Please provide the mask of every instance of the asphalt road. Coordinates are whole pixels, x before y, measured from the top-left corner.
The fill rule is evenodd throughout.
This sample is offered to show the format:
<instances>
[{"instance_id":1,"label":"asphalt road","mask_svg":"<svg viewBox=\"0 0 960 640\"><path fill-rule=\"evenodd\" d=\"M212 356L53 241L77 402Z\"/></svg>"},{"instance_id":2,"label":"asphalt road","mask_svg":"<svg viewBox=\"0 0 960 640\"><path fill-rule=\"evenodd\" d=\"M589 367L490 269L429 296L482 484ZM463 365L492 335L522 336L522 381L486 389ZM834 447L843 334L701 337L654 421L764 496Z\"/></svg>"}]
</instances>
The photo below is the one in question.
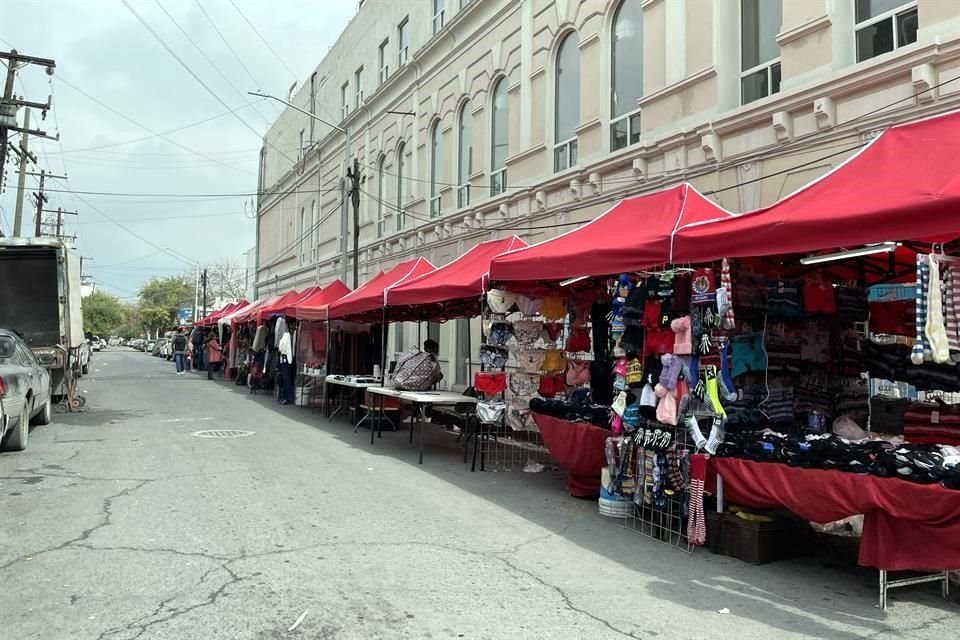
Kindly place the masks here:
<instances>
[{"instance_id":1,"label":"asphalt road","mask_svg":"<svg viewBox=\"0 0 960 640\"><path fill-rule=\"evenodd\" d=\"M34 429L24 454L0 454L0 638L20 640L455 638L551 639L694 638L958 638L960 606L940 600L929 586L897 591L886 614L876 608L876 575L823 564L810 558L755 567L699 550L690 555L640 536L597 516L595 503L568 498L558 473L469 473L448 435L433 432L422 468L404 434L388 434L371 449L367 432L354 434L343 420L330 424L305 409L277 406L267 397L193 374L175 376L172 364L131 351L97 353L91 375L81 381L89 402L85 413L55 415L52 425ZM197 430L244 429L254 435L229 439L195 437Z\"/></svg>"}]
</instances>

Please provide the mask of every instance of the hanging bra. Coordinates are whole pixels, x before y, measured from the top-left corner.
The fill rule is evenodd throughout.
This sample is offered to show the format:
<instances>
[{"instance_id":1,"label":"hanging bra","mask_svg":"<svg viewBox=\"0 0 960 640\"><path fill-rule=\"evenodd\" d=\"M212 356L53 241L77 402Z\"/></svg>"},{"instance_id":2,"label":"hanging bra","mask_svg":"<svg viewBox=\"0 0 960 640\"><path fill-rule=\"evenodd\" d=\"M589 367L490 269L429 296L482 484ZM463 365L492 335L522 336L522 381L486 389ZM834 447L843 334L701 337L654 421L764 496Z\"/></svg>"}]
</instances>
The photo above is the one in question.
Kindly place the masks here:
<instances>
[{"instance_id":1,"label":"hanging bra","mask_svg":"<svg viewBox=\"0 0 960 640\"><path fill-rule=\"evenodd\" d=\"M536 316L540 311L543 301L544 300L521 295L517 297L516 303L521 313L526 316Z\"/></svg>"},{"instance_id":2,"label":"hanging bra","mask_svg":"<svg viewBox=\"0 0 960 640\"><path fill-rule=\"evenodd\" d=\"M505 348L492 345L482 345L480 348L480 359L482 364L486 367L498 370L503 370L508 358L509 353Z\"/></svg>"},{"instance_id":3,"label":"hanging bra","mask_svg":"<svg viewBox=\"0 0 960 640\"><path fill-rule=\"evenodd\" d=\"M518 357L521 367L528 373L539 373L543 365L546 355L546 351L539 349L525 349L520 351Z\"/></svg>"},{"instance_id":4,"label":"hanging bra","mask_svg":"<svg viewBox=\"0 0 960 640\"><path fill-rule=\"evenodd\" d=\"M540 383L538 389L538 393L542 396L548 398L552 398L559 394L563 393L565 389L564 379L562 374L540 375Z\"/></svg>"},{"instance_id":5,"label":"hanging bra","mask_svg":"<svg viewBox=\"0 0 960 640\"><path fill-rule=\"evenodd\" d=\"M530 409L523 406L511 405L507 409L507 422L511 428L517 431L529 431L538 432L536 424L532 418Z\"/></svg>"},{"instance_id":6,"label":"hanging bra","mask_svg":"<svg viewBox=\"0 0 960 640\"><path fill-rule=\"evenodd\" d=\"M474 387L477 392L483 393L489 396L498 394L507 388L507 383L506 374L502 372L474 372Z\"/></svg>"},{"instance_id":7,"label":"hanging bra","mask_svg":"<svg viewBox=\"0 0 960 640\"><path fill-rule=\"evenodd\" d=\"M505 414L506 408L505 403L499 402L486 402L478 400L476 406L477 415L481 423L486 424L492 424L499 423Z\"/></svg>"},{"instance_id":8,"label":"hanging bra","mask_svg":"<svg viewBox=\"0 0 960 640\"><path fill-rule=\"evenodd\" d=\"M501 314L509 313L511 309L517 301L517 294L497 289L492 289L487 292L486 297L487 303L493 312Z\"/></svg>"},{"instance_id":9,"label":"hanging bra","mask_svg":"<svg viewBox=\"0 0 960 640\"><path fill-rule=\"evenodd\" d=\"M566 381L569 386L577 386L583 384L589 384L590 380L590 361L569 360L566 375Z\"/></svg>"},{"instance_id":10,"label":"hanging bra","mask_svg":"<svg viewBox=\"0 0 960 640\"><path fill-rule=\"evenodd\" d=\"M548 349L545 354L545 357L543 361L542 370L549 372L561 372L565 370L567 365L566 357L562 351L555 349Z\"/></svg>"},{"instance_id":11,"label":"hanging bra","mask_svg":"<svg viewBox=\"0 0 960 640\"><path fill-rule=\"evenodd\" d=\"M582 327L572 327L566 345L566 351L571 352L589 352L591 348L591 340L586 328Z\"/></svg>"},{"instance_id":12,"label":"hanging bra","mask_svg":"<svg viewBox=\"0 0 960 640\"><path fill-rule=\"evenodd\" d=\"M519 320L514 323L513 327L517 340L521 345L530 346L536 343L541 336L543 331L543 322L531 320Z\"/></svg>"},{"instance_id":13,"label":"hanging bra","mask_svg":"<svg viewBox=\"0 0 960 640\"><path fill-rule=\"evenodd\" d=\"M531 397L536 393L539 385L539 378L536 374L532 374L516 372L509 375L509 388L513 396L518 397Z\"/></svg>"},{"instance_id":14,"label":"hanging bra","mask_svg":"<svg viewBox=\"0 0 960 640\"><path fill-rule=\"evenodd\" d=\"M514 334L514 328L512 324L508 322L493 322L490 326L488 332L488 344L503 346L507 343Z\"/></svg>"},{"instance_id":15,"label":"hanging bra","mask_svg":"<svg viewBox=\"0 0 960 640\"><path fill-rule=\"evenodd\" d=\"M541 313L545 318L552 320L562 320L568 313L566 302L563 298L555 297L546 297L543 301Z\"/></svg>"},{"instance_id":16,"label":"hanging bra","mask_svg":"<svg viewBox=\"0 0 960 640\"><path fill-rule=\"evenodd\" d=\"M551 342L556 343L563 331L563 324L559 322L551 322L543 324L543 337L546 342Z\"/></svg>"}]
</instances>

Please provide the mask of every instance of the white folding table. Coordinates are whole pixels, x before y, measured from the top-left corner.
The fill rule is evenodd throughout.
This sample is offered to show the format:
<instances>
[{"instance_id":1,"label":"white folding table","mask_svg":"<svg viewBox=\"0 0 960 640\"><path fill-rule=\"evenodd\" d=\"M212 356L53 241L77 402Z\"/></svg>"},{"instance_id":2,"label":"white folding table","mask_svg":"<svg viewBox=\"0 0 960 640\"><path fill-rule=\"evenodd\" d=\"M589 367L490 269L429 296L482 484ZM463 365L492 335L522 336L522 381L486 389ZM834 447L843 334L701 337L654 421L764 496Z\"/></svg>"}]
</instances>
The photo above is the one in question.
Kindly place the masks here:
<instances>
[{"instance_id":1,"label":"white folding table","mask_svg":"<svg viewBox=\"0 0 960 640\"><path fill-rule=\"evenodd\" d=\"M419 464L423 463L424 437L423 433L425 419L424 408L435 405L453 405L465 403L476 404L476 398L449 391L403 391L382 386L368 387L369 393L380 396L380 412L383 413L383 398L392 397L411 404L412 408L411 413L410 443L413 443L413 424L415 416L419 424ZM371 430L371 444L374 444L374 436ZM382 426L382 420L379 424Z\"/></svg>"}]
</instances>

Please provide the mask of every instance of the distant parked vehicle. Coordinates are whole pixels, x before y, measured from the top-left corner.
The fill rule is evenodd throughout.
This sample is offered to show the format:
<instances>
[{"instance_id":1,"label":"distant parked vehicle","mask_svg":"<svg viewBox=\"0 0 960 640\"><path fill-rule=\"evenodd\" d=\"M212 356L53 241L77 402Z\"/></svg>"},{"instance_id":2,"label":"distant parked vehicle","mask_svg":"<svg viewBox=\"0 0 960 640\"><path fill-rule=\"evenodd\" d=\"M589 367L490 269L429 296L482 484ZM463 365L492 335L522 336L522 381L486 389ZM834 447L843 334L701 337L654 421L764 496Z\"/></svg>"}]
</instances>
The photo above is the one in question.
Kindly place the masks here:
<instances>
[{"instance_id":1,"label":"distant parked vehicle","mask_svg":"<svg viewBox=\"0 0 960 640\"><path fill-rule=\"evenodd\" d=\"M104 346L104 344L98 336L93 336L93 337L90 343L91 345L92 351L98 352L102 350Z\"/></svg>"},{"instance_id":2,"label":"distant parked vehicle","mask_svg":"<svg viewBox=\"0 0 960 640\"><path fill-rule=\"evenodd\" d=\"M154 350L156 345L155 341L148 341L145 343L144 352L146 353L150 353L152 354Z\"/></svg>"},{"instance_id":3,"label":"distant parked vehicle","mask_svg":"<svg viewBox=\"0 0 960 640\"><path fill-rule=\"evenodd\" d=\"M37 359L33 352L14 332L0 329L0 400L3 404L4 417L0 419L3 430L0 434L0 448L13 451L23 451L27 445L30 423L41 425L49 424L52 418L51 374Z\"/></svg>"}]
</instances>

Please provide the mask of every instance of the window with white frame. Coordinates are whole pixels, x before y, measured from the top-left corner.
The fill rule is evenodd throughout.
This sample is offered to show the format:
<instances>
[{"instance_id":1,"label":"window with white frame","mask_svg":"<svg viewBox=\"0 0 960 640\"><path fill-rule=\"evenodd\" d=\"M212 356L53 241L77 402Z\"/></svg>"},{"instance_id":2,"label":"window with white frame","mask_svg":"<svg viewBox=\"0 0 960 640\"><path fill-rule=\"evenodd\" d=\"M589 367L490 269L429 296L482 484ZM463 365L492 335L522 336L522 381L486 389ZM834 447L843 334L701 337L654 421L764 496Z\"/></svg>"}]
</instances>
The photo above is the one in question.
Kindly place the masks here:
<instances>
[{"instance_id":1,"label":"window with white frame","mask_svg":"<svg viewBox=\"0 0 960 640\"><path fill-rule=\"evenodd\" d=\"M782 3L765 0L741 0L741 103L746 104L779 92L781 80L780 47L776 40L782 21Z\"/></svg>"},{"instance_id":2,"label":"window with white frame","mask_svg":"<svg viewBox=\"0 0 960 640\"><path fill-rule=\"evenodd\" d=\"M398 25L398 67L401 67L407 63L408 59L408 19L406 18Z\"/></svg>"},{"instance_id":3,"label":"window with white frame","mask_svg":"<svg viewBox=\"0 0 960 640\"><path fill-rule=\"evenodd\" d=\"M389 38L380 44L378 54L378 64L379 72L378 76L379 80L379 84L383 84L389 77L389 69L387 49L389 44Z\"/></svg>"},{"instance_id":4,"label":"window with white frame","mask_svg":"<svg viewBox=\"0 0 960 640\"><path fill-rule=\"evenodd\" d=\"M445 0L433 0L433 34L436 34L443 29L444 22L444 8Z\"/></svg>"},{"instance_id":5,"label":"window with white frame","mask_svg":"<svg viewBox=\"0 0 960 640\"><path fill-rule=\"evenodd\" d=\"M313 199L311 206L311 224L310 243L311 247L310 252L311 258L311 262L315 262L318 257L320 233L320 222L317 201Z\"/></svg>"},{"instance_id":6,"label":"window with white frame","mask_svg":"<svg viewBox=\"0 0 960 640\"><path fill-rule=\"evenodd\" d=\"M261 148L260 155L258 185L258 191L262 194L265 188L266 175L266 155L267 149L265 146Z\"/></svg>"},{"instance_id":7,"label":"window with white frame","mask_svg":"<svg viewBox=\"0 0 960 640\"><path fill-rule=\"evenodd\" d=\"M507 187L507 176L506 161L509 151L509 110L506 78L501 78L497 83L492 93L491 134L491 160L490 195L494 196L504 192Z\"/></svg>"},{"instance_id":8,"label":"window with white frame","mask_svg":"<svg viewBox=\"0 0 960 640\"><path fill-rule=\"evenodd\" d=\"M471 102L467 101L461 106L458 122L458 140L457 206L460 208L468 206L470 202L470 189L469 178L473 171L473 134L472 130L473 118Z\"/></svg>"},{"instance_id":9,"label":"window with white frame","mask_svg":"<svg viewBox=\"0 0 960 640\"><path fill-rule=\"evenodd\" d=\"M362 79L363 65L355 71L355 108L359 109L363 104L363 90Z\"/></svg>"},{"instance_id":10,"label":"window with white frame","mask_svg":"<svg viewBox=\"0 0 960 640\"><path fill-rule=\"evenodd\" d=\"M405 224L405 219L404 206L406 170L405 149L405 144L401 143L397 148L396 157L396 178L397 182L396 215L396 227L397 231L403 231Z\"/></svg>"},{"instance_id":11,"label":"window with white frame","mask_svg":"<svg viewBox=\"0 0 960 640\"><path fill-rule=\"evenodd\" d=\"M577 33L570 33L563 39L557 53L555 75L555 104L554 171L561 171L574 166L577 161L577 144L576 129L579 124L580 112L580 57Z\"/></svg>"},{"instance_id":12,"label":"window with white frame","mask_svg":"<svg viewBox=\"0 0 960 640\"><path fill-rule=\"evenodd\" d=\"M341 108L341 118L346 119L349 113L349 104L348 99L349 83L344 83L341 88L340 96Z\"/></svg>"},{"instance_id":13,"label":"window with white frame","mask_svg":"<svg viewBox=\"0 0 960 640\"><path fill-rule=\"evenodd\" d=\"M438 119L434 125L431 134L431 184L430 217L438 217L441 212L441 206L442 202L441 189L443 185L443 179L444 151L443 146L444 142L441 127L441 123Z\"/></svg>"},{"instance_id":14,"label":"window with white frame","mask_svg":"<svg viewBox=\"0 0 960 640\"><path fill-rule=\"evenodd\" d=\"M298 239L300 263L304 265L307 261L306 247L308 242L306 238L307 228L306 229L305 208L301 206L299 217L299 230Z\"/></svg>"},{"instance_id":15,"label":"window with white frame","mask_svg":"<svg viewBox=\"0 0 960 640\"><path fill-rule=\"evenodd\" d=\"M305 129L301 129L299 135L298 160L302 160L304 156L305 146Z\"/></svg>"},{"instance_id":16,"label":"window with white frame","mask_svg":"<svg viewBox=\"0 0 960 640\"><path fill-rule=\"evenodd\" d=\"M385 205L384 201L385 195L385 156L381 155L378 162L377 169L377 238L383 237L385 230Z\"/></svg>"},{"instance_id":17,"label":"window with white frame","mask_svg":"<svg viewBox=\"0 0 960 640\"><path fill-rule=\"evenodd\" d=\"M611 119L610 130L611 150L617 150L639 142L641 131L641 115L637 103L643 92L643 17L642 0L623 0L618 6L613 22L611 37Z\"/></svg>"},{"instance_id":18,"label":"window with white frame","mask_svg":"<svg viewBox=\"0 0 960 640\"><path fill-rule=\"evenodd\" d=\"M916 0L855 0L855 30L857 61L863 61L894 50L902 46L916 42L918 27L918 9Z\"/></svg>"}]
</instances>

